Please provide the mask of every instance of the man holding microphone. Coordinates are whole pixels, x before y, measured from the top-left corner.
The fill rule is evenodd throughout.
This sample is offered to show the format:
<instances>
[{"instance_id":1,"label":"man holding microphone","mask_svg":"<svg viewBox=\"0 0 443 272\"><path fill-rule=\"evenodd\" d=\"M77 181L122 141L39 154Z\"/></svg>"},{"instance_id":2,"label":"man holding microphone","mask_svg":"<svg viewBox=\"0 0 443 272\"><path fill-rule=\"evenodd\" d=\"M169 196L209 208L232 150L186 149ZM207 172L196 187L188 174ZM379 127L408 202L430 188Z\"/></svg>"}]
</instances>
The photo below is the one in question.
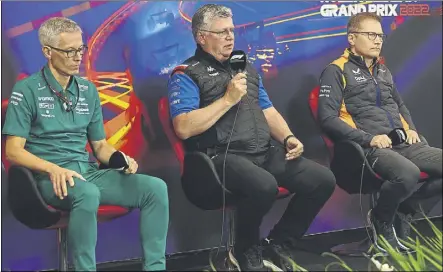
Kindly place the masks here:
<instances>
[{"instance_id":1,"label":"man holding microphone","mask_svg":"<svg viewBox=\"0 0 443 272\"><path fill-rule=\"evenodd\" d=\"M279 185L295 194L281 219L264 241L267 258L289 270L291 266L288 259L292 257L292 251L296 240L302 237L317 214L334 191L335 185L335 178L329 169L301 156L303 152L303 144L293 135L286 122L271 103L258 73L248 62L245 70L235 75L229 64L229 59L234 48L234 27L231 9L220 5L208 4L198 9L192 19L192 32L197 45L195 55L173 70L168 85L171 118L177 136L184 140L186 151L202 151L210 156L220 177L225 180L225 187L238 197L237 208L237 228L235 250L235 256L242 270L264 270L259 231L263 216L268 212L276 198ZM219 199L221 207L222 200L218 192L213 198ZM239 59L242 55L236 55L230 60ZM271 144L272 137L278 144Z\"/></svg>"}]
</instances>

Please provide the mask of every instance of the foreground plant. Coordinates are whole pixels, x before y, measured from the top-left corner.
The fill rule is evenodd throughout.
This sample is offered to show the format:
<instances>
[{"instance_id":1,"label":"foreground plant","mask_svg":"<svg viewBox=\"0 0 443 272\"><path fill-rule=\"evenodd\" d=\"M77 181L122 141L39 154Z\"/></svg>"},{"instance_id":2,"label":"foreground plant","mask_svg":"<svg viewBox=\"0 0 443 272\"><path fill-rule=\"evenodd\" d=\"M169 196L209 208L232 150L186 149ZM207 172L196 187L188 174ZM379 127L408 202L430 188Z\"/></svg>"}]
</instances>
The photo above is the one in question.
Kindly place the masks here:
<instances>
[{"instance_id":1,"label":"foreground plant","mask_svg":"<svg viewBox=\"0 0 443 272\"><path fill-rule=\"evenodd\" d=\"M383 236L380 236L380 244L387 250L387 254L381 252L373 247L374 254L370 255L365 254L369 261L369 265L373 265L378 271L442 271L443 265L442 249L443 245L442 236L442 231L432 223L428 217L423 216L431 228L434 235L431 237L425 237L411 224L411 228L417 235L416 239L408 238L408 241L400 240L403 244L411 249L414 253L400 253L389 244ZM331 257L336 259L325 267L325 272L334 266L340 267L344 271L355 271L340 258L334 254L329 252L324 252L321 257ZM292 266L293 271L308 271L299 265L293 260L289 259ZM274 271L282 271L279 267L265 259L265 266ZM212 255L210 260L211 271L217 271L212 261ZM238 264L234 262L236 270L240 271ZM372 270L368 267L368 271Z\"/></svg>"},{"instance_id":2,"label":"foreground plant","mask_svg":"<svg viewBox=\"0 0 443 272\"><path fill-rule=\"evenodd\" d=\"M381 237L382 246L386 248L389 256L384 256L382 260L400 270L405 271L429 271L430 269L438 271L442 271L442 231L440 230L425 216L425 218L430 226L434 235L433 237L424 237L412 224L411 227L417 235L415 240L409 237L407 241L401 240L403 244L411 249L414 253L401 254L388 243L384 237Z\"/></svg>"}]
</instances>

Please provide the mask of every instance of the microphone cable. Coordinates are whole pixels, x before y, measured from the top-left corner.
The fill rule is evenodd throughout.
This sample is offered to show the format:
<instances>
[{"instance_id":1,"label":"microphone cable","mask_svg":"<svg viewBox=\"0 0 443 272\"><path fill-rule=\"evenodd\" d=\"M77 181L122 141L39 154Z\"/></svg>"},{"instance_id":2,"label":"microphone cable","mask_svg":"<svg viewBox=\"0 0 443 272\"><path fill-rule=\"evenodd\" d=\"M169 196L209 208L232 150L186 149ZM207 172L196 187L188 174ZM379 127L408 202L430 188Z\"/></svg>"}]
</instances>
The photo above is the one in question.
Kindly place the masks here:
<instances>
[{"instance_id":1,"label":"microphone cable","mask_svg":"<svg viewBox=\"0 0 443 272\"><path fill-rule=\"evenodd\" d=\"M238 103L238 104L236 112L233 123L228 140L225 152L223 161L222 176L222 216L221 233L220 240L216 255L218 255L221 246L222 246L224 234L225 217L226 217L225 213L226 207L226 192L227 190L226 185L226 181L225 177L226 173L226 161L229 147L235 127L236 121L240 107L241 103L241 99ZM228 251L229 249L230 248L225 249ZM229 234L232 235L236 235L234 234Z\"/></svg>"},{"instance_id":2,"label":"microphone cable","mask_svg":"<svg viewBox=\"0 0 443 272\"><path fill-rule=\"evenodd\" d=\"M365 155L362 166L361 175L360 185L359 194L359 199L361 218L362 216L364 226L365 226L366 233L368 237L370 243L372 243L372 240L370 234L368 230L367 221L365 218L363 211L362 198L362 192L363 182L364 172L366 164L367 156L375 150L375 149L373 146ZM378 159L377 157L371 167L373 167L377 161ZM373 211L371 209L371 216ZM372 199L370 200L372 203ZM371 197L372 198L372 194Z\"/></svg>"},{"instance_id":3,"label":"microphone cable","mask_svg":"<svg viewBox=\"0 0 443 272\"><path fill-rule=\"evenodd\" d=\"M363 213L362 200L362 193L363 179L365 167L368 155L376 150L376 147L371 147L371 148L365 155L362 166L361 177L360 184L359 197L360 211L363 221L368 238L371 243L376 241L377 237L373 237L373 239L372 240L368 229L367 220L368 218L365 219L365 217ZM374 161L370 167L373 169L374 165L378 160L378 156ZM370 202L376 201L376 199L372 199L372 192L371 194L371 198ZM371 212L371 216L373 215L373 208L375 207L372 207ZM406 142L401 140L400 139L401 143ZM369 219L372 221L370 217ZM375 235L377 235L376 232Z\"/></svg>"}]
</instances>

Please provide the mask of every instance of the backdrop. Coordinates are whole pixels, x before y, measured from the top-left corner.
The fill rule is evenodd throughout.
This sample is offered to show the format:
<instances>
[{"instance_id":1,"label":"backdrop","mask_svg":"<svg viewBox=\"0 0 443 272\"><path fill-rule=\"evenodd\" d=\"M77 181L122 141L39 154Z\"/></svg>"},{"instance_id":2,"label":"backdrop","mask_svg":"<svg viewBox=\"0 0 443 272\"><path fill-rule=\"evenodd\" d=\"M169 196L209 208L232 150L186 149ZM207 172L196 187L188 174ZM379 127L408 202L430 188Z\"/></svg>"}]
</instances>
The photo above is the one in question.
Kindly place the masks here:
<instances>
[{"instance_id":1,"label":"backdrop","mask_svg":"<svg viewBox=\"0 0 443 272\"><path fill-rule=\"evenodd\" d=\"M87 77L97 85L102 102L107 137L109 142L139 160L140 172L160 177L168 183L170 200L170 221L167 254L214 247L219 244L222 215L219 211L202 211L192 205L184 196L180 183L180 164L160 121L169 119L159 111L159 100L167 95L166 83L170 69L194 54L195 46L190 29L190 18L202 2L103 1L91 2L27 2L2 2L2 100L7 101L15 81L37 71L45 64L38 39L37 29L44 20L53 16L67 16L80 24L89 49L81 69L81 75ZM325 165L329 164L328 154L319 130L309 112L308 95L317 84L321 70L341 54L347 45L345 33L348 17L323 17L320 12L321 2L224 2L233 10L236 26L236 48L244 50L264 79L264 84L275 106L287 120L291 128L305 145L305 155ZM384 17L383 26L388 38L383 48L383 54L419 130L433 146L441 147L442 132L441 121L442 26L441 2L422 2L429 5L436 16L417 17L397 16ZM6 179L2 169L2 269L27 270L56 268L56 235L54 231L31 230L17 222L8 210L5 193ZM128 216L99 225L97 252L97 261L101 262L141 257L138 230L139 213L133 212ZM318 216L308 232L315 233L364 226L358 196L350 196L338 187L334 194ZM261 229L264 236L282 213L288 200L278 201L265 219ZM431 215L441 215L441 204L432 210ZM364 196L362 209L366 214L368 201Z\"/></svg>"}]
</instances>

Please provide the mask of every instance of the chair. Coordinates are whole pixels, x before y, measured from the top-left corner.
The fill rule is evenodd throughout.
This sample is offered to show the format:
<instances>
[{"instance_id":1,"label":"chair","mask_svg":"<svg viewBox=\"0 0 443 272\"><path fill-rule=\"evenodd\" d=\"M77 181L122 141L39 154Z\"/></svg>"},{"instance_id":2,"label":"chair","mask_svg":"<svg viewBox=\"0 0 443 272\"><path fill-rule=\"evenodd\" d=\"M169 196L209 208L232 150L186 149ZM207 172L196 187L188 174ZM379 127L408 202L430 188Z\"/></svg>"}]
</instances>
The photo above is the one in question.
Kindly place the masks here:
<instances>
[{"instance_id":1,"label":"chair","mask_svg":"<svg viewBox=\"0 0 443 272\"><path fill-rule=\"evenodd\" d=\"M46 204L41 195L37 187L37 183L31 171L25 167L14 165L10 166L9 162L5 159L5 155L2 151L2 165L5 165L5 170L7 174L7 197L9 206L13 215L19 222L32 229L55 229L57 232L58 265L59 271L68 271L68 252L67 229L69 216L69 212L56 209ZM97 218L98 222L105 222L127 214L131 211L121 206L101 205L98 209ZM2 111L8 105L2 103ZM2 146L5 141L2 136Z\"/></svg>"},{"instance_id":2,"label":"chair","mask_svg":"<svg viewBox=\"0 0 443 272\"><path fill-rule=\"evenodd\" d=\"M165 133L180 163L182 176L182 187L186 196L191 203L201 209L206 210L216 210L223 209L220 205L219 199L214 199L214 193L221 192L224 188L226 195L226 203L228 204L225 208L229 222L229 228L227 244L227 259L233 260L232 252L235 242L235 209L229 203L233 198L232 193L224 187L216 171L213 163L210 157L206 154L198 151L190 152L185 152L182 141L176 136L171 123L169 115L169 103L167 97L162 97L159 102L159 116ZM287 198L290 194L284 187L279 187L278 199ZM230 262L227 262L228 269L233 270L234 268Z\"/></svg>"},{"instance_id":3,"label":"chair","mask_svg":"<svg viewBox=\"0 0 443 272\"><path fill-rule=\"evenodd\" d=\"M349 194L370 194L370 209L375 207L379 189L384 181L379 175L374 172L367 160L362 147L358 144L352 141L343 141L334 143L326 135L322 135L330 154L331 160L330 167L336 178L337 185ZM341 255L360 256L369 250L372 243L369 237L361 241L348 244L339 245L331 249L332 252ZM313 116L316 122L318 122L317 113L318 115L318 99L320 87L318 86L311 91L309 99L309 105ZM421 174L421 180L426 180L429 176L423 172ZM361 168L364 164L364 169Z\"/></svg>"}]
</instances>

